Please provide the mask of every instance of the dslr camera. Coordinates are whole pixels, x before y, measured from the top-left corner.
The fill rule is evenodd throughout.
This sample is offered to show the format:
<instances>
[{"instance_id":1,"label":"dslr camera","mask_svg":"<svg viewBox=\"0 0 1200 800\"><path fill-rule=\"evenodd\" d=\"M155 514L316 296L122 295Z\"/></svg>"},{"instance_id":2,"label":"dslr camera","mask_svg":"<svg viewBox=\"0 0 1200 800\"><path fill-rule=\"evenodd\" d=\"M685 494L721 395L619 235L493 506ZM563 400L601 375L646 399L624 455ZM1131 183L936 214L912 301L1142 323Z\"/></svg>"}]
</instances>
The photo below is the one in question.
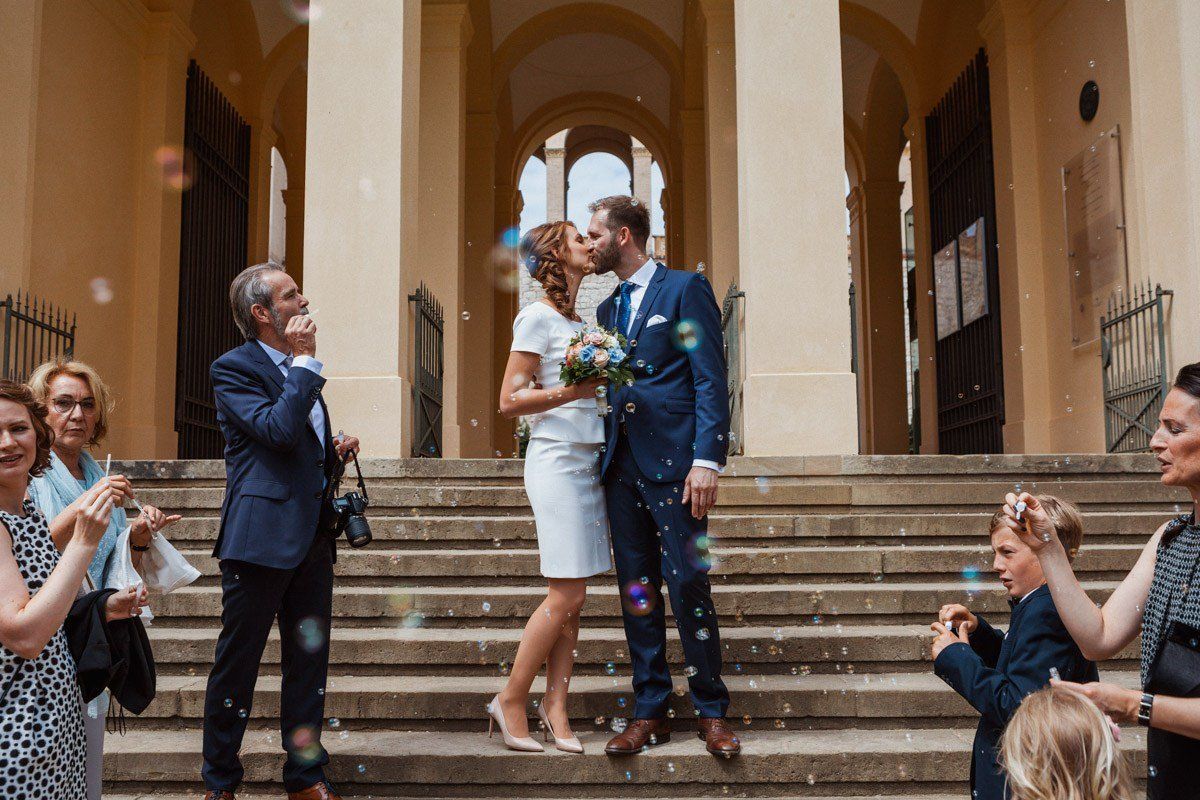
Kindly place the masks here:
<instances>
[{"instance_id":1,"label":"dslr camera","mask_svg":"<svg viewBox=\"0 0 1200 800\"><path fill-rule=\"evenodd\" d=\"M366 547L373 539L368 522L365 517L365 512L369 505L369 501L367 491L356 456L351 450L350 457L353 461L357 475L357 483L359 491L350 491L340 496L336 496L340 486L340 475L335 484L331 503L336 515L334 530L335 537L345 533L348 543L355 548Z\"/></svg>"}]
</instances>

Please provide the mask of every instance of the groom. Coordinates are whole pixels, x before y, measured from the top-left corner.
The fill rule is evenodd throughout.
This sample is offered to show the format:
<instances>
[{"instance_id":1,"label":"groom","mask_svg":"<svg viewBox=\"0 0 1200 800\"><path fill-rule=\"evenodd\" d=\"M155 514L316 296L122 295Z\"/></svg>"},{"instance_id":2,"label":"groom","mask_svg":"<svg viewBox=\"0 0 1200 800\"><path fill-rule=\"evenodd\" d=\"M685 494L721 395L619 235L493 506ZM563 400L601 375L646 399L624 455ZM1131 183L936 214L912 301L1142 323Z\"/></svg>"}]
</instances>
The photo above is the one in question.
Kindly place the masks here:
<instances>
[{"instance_id":1,"label":"groom","mask_svg":"<svg viewBox=\"0 0 1200 800\"><path fill-rule=\"evenodd\" d=\"M623 282L597 309L597 322L626 335L636 380L632 386L610 386L611 412L605 417L606 439L602 467L617 575L623 593L624 627L631 654L636 702L633 721L605 747L609 755L627 755L669 740L668 701L673 686L666 659L666 633L660 586L666 583L685 658L685 667L701 737L710 753L728 758L740 753L740 743L725 719L730 698L721 677L721 646L708 577L707 514L716 501L718 478L725 462L729 416L720 316L710 284L701 274L671 270L645 255L651 220L645 204L626 196L611 196L590 204L589 253L597 274L614 272Z\"/></svg>"}]
</instances>

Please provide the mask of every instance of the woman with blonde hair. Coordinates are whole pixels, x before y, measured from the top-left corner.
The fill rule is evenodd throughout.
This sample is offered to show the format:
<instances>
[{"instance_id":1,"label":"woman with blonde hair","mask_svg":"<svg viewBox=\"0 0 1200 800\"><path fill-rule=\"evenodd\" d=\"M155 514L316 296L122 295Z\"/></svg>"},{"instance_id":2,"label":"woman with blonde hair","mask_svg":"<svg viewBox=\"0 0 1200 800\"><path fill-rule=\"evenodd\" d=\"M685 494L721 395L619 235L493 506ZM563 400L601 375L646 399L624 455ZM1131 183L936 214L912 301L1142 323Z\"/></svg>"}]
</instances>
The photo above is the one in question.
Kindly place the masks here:
<instances>
[{"instance_id":1,"label":"woman with blonde hair","mask_svg":"<svg viewBox=\"0 0 1200 800\"><path fill-rule=\"evenodd\" d=\"M1133 796L1128 766L1115 738L1113 725L1091 701L1075 691L1051 685L1027 696L1010 721L1001 739L1000 760L1007 775L1008 787L1014 800L1132 800Z\"/></svg>"},{"instance_id":2,"label":"woman with blonde hair","mask_svg":"<svg viewBox=\"0 0 1200 800\"><path fill-rule=\"evenodd\" d=\"M488 704L489 730L497 724L509 749L540 753L542 746L530 738L526 706L531 685L543 663L546 667L546 692L536 712L560 751L583 753L583 747L571 732L566 702L587 578L608 571L612 565L604 491L599 479L599 449L604 438L601 421L597 416L595 393L604 383L600 378L565 387L558 373L570 339L584 326L574 308L579 286L588 268L588 249L585 239L570 222L550 222L532 229L522 239L519 249L522 267L544 287L545 297L522 308L513 325L513 340L499 400L500 410L507 417L527 416L531 430L525 461L525 487L535 518L542 576L548 579L548 595L527 621L506 687Z\"/></svg>"},{"instance_id":3,"label":"woman with blonde hair","mask_svg":"<svg viewBox=\"0 0 1200 800\"><path fill-rule=\"evenodd\" d=\"M176 515L168 516L153 506L143 503L141 513L130 520L121 506L135 495L130 479L120 474L107 475L105 469L87 450L104 440L113 406L110 392L96 370L85 363L59 357L37 367L26 382L35 398L47 408L47 421L54 434L49 465L41 475L30 480L28 492L31 500L48 521L55 547L64 552L75 531L78 515L87 507L94 490L111 489L118 498L87 571L87 578L97 589L106 586L119 534L128 526L131 562L139 570L143 553L148 551L152 536L182 517ZM101 788L103 744L109 696L105 693L93 700L86 708L88 799L99 800Z\"/></svg>"}]
</instances>

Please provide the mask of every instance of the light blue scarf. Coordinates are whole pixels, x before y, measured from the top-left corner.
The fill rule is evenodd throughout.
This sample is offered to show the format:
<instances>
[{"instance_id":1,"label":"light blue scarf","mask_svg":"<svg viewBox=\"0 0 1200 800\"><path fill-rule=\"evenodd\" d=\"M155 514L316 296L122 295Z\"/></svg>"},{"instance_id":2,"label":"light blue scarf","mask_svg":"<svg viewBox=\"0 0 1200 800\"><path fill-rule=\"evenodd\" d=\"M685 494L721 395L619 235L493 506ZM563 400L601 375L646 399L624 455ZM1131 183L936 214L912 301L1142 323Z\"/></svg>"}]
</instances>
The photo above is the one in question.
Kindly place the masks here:
<instances>
[{"instance_id":1,"label":"light blue scarf","mask_svg":"<svg viewBox=\"0 0 1200 800\"><path fill-rule=\"evenodd\" d=\"M83 470L85 487L76 479L58 456L52 451L50 465L41 477L33 478L30 483L28 493L33 503L49 522L53 521L63 510L104 477L104 471L87 451L81 453L80 464ZM88 574L98 588L104 587L109 568L109 561L115 547L118 534L129 525L123 507L114 507L109 525L99 544L95 555L88 569Z\"/></svg>"}]
</instances>

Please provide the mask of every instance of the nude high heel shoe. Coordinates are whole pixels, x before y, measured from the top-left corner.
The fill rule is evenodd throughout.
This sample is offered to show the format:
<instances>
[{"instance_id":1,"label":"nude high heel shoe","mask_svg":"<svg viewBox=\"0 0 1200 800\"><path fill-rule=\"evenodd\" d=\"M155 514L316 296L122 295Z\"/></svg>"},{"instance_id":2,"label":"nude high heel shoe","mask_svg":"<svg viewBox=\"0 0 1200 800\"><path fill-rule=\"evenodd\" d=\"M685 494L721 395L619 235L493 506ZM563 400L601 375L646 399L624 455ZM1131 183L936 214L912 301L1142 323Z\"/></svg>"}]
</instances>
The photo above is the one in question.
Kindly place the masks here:
<instances>
[{"instance_id":1,"label":"nude high heel shoe","mask_svg":"<svg viewBox=\"0 0 1200 800\"><path fill-rule=\"evenodd\" d=\"M505 745L510 749L522 752L544 752L544 748L531 737L515 737L509 734L505 721L502 708L497 694L487 705L486 709L489 716L488 734L490 739L494 731L494 727L498 725Z\"/></svg>"},{"instance_id":2,"label":"nude high heel shoe","mask_svg":"<svg viewBox=\"0 0 1200 800\"><path fill-rule=\"evenodd\" d=\"M584 749L578 738L573 736L569 739L561 739L555 733L542 704L539 703L537 707L537 714L545 727L545 741L549 742L553 738L556 748L564 752L580 754L584 753Z\"/></svg>"}]
</instances>

